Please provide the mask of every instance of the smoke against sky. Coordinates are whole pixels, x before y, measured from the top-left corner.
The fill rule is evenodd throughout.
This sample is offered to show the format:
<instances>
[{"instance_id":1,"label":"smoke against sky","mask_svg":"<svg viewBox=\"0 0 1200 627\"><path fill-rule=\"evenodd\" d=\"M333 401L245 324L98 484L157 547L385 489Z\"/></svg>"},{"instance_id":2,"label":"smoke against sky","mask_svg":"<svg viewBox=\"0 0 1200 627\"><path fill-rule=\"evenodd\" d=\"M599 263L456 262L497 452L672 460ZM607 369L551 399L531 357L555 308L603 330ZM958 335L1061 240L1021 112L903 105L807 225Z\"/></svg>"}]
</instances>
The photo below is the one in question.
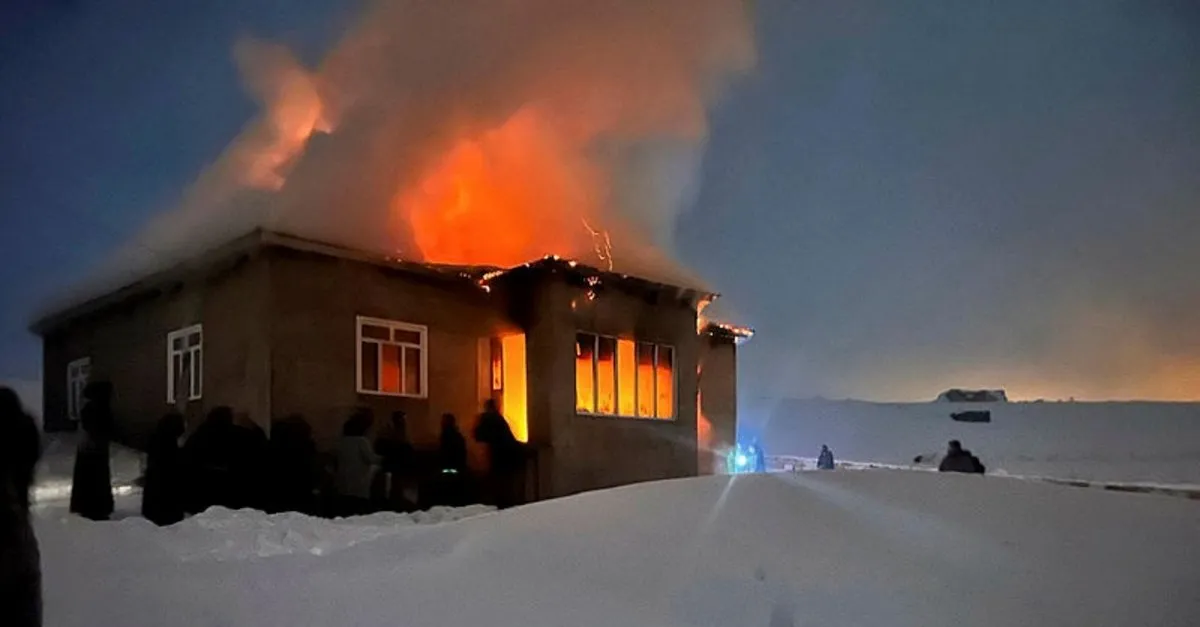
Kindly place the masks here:
<instances>
[{"instance_id":1,"label":"smoke against sky","mask_svg":"<svg viewBox=\"0 0 1200 627\"><path fill-rule=\"evenodd\" d=\"M615 224L675 252L724 297L722 305L760 332L744 349L740 380L745 394L850 396L883 399L931 398L949 386L1007 387L1015 398L1200 398L1200 283L1193 275L1200 262L1200 16L1187 0L898 4L884 0L759 0L752 25L695 3L655 3L649 17L628 13L647 3L552 2L560 9L505 29L496 15L526 2L477 3L486 8L447 28L455 3L422 3L411 23L399 18L405 3L348 7L341 2L250 0L216 10L131 0L105 9L87 3L0 19L0 159L0 291L0 377L37 377L36 342L22 331L34 303L77 278L139 231L141 255L171 257L141 225L167 207L232 203L235 227L267 220L304 231L310 219L336 215L349 231L383 207L396 216L428 206L408 197L458 200L456 185L414 186L414 179L455 180L447 171L469 172L483 143L495 154L532 133L548 153L572 156L555 165L585 183L544 193L596 202L596 179ZM387 244L410 250L420 245L402 230L382 230ZM514 194L484 175L477 185L503 198ZM573 245L588 244L586 230L570 224ZM237 162L235 154L286 156ZM298 135L303 149L287 156Z\"/></svg>"},{"instance_id":2,"label":"smoke against sky","mask_svg":"<svg viewBox=\"0 0 1200 627\"><path fill-rule=\"evenodd\" d=\"M753 63L752 16L743 0L662 0L650 6L639 0L500 0L484 3L433 3L411 0L371 3L319 63L308 70L280 45L243 38L234 49L246 88L262 109L188 191L178 209L164 213L127 250L125 261L141 267L147 250L194 250L198 231L208 246L257 226L363 249L434 262L511 266L552 253L600 264L612 258L619 270L673 280L693 279L672 260L669 245L686 176L657 176L658 168L630 168L631 163L695 169L707 132L706 107L732 75ZM601 239L603 260L593 252Z\"/></svg>"}]
</instances>

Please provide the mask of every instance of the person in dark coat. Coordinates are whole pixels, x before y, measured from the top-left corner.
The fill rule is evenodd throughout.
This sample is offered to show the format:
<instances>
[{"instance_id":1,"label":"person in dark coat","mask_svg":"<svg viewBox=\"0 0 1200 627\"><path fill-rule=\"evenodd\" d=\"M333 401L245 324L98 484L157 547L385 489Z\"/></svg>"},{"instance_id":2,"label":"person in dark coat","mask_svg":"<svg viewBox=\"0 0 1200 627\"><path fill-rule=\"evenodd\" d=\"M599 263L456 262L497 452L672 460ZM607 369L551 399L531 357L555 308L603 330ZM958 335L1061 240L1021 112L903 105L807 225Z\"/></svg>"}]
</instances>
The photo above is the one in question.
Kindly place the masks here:
<instances>
[{"instance_id":1,"label":"person in dark coat","mask_svg":"<svg viewBox=\"0 0 1200 627\"><path fill-rule=\"evenodd\" d=\"M230 458L230 473L233 484L229 502L229 506L236 509L245 508L261 509L265 508L267 461L269 450L269 444L265 431L246 414L237 414L235 418L231 441L233 448Z\"/></svg>"},{"instance_id":2,"label":"person in dark coat","mask_svg":"<svg viewBox=\"0 0 1200 627\"><path fill-rule=\"evenodd\" d=\"M179 442L185 431L184 417L177 413L169 413L160 419L148 447L146 468L142 499L142 516L161 527L181 521L184 517L185 480L184 467Z\"/></svg>"},{"instance_id":3,"label":"person in dark coat","mask_svg":"<svg viewBox=\"0 0 1200 627\"><path fill-rule=\"evenodd\" d=\"M469 479L467 475L467 454L466 441L458 426L456 417L449 412L441 417L441 431L439 441L438 460L440 475L438 483L440 495L439 504L458 506L466 504Z\"/></svg>"},{"instance_id":4,"label":"person in dark coat","mask_svg":"<svg viewBox=\"0 0 1200 627\"><path fill-rule=\"evenodd\" d=\"M233 478L234 457L237 446L237 435L232 408L219 406L210 410L204 421L186 441L183 448L183 455L188 477L188 494L186 510L190 513L199 513L215 505L230 507L236 499Z\"/></svg>"},{"instance_id":5,"label":"person in dark coat","mask_svg":"<svg viewBox=\"0 0 1200 627\"><path fill-rule=\"evenodd\" d=\"M24 410L16 393L7 387L0 387L0 616L4 625L15 627L42 627L42 583L39 548L29 517L30 500L29 492L41 450L38 428L32 416Z\"/></svg>"},{"instance_id":6,"label":"person in dark coat","mask_svg":"<svg viewBox=\"0 0 1200 627\"><path fill-rule=\"evenodd\" d=\"M441 470L456 474L465 474L467 469L467 454L466 441L459 428L456 417L450 413L444 413L441 419L441 431L439 441L439 461Z\"/></svg>"},{"instance_id":7,"label":"person in dark coat","mask_svg":"<svg viewBox=\"0 0 1200 627\"><path fill-rule=\"evenodd\" d=\"M484 410L479 416L474 432L474 439L487 447L489 460L488 475L496 505L502 508L518 504L522 499L521 489L524 477L524 448L514 435L493 399L488 399L484 405Z\"/></svg>"},{"instance_id":8,"label":"person in dark coat","mask_svg":"<svg viewBox=\"0 0 1200 627\"><path fill-rule=\"evenodd\" d=\"M315 492L318 481L318 468L317 453L310 426L300 415L291 415L272 426L270 441L270 511L275 512L291 511L311 514L315 513Z\"/></svg>"},{"instance_id":9,"label":"person in dark coat","mask_svg":"<svg viewBox=\"0 0 1200 627\"><path fill-rule=\"evenodd\" d=\"M405 495L405 490L416 484L414 474L415 468L414 449L408 438L406 414L402 411L394 411L391 416L390 427L375 441L375 451L381 461L381 472L376 475L379 486L375 492L381 496L387 507L401 511L410 511L413 505Z\"/></svg>"},{"instance_id":10,"label":"person in dark coat","mask_svg":"<svg viewBox=\"0 0 1200 627\"><path fill-rule=\"evenodd\" d=\"M823 470L833 470L835 467L835 463L833 455L827 445L822 445L817 462L817 468Z\"/></svg>"},{"instance_id":11,"label":"person in dark coat","mask_svg":"<svg viewBox=\"0 0 1200 627\"><path fill-rule=\"evenodd\" d=\"M959 440L951 440L948 445L948 449L939 466L939 472L954 472L974 474L982 474L986 471L982 463L969 450L963 449Z\"/></svg>"},{"instance_id":12,"label":"person in dark coat","mask_svg":"<svg viewBox=\"0 0 1200 627\"><path fill-rule=\"evenodd\" d=\"M70 511L92 520L107 520L114 510L109 453L114 421L111 407L112 387L108 382L98 381L87 384L83 393L85 401L80 417L83 436L78 447L74 465L70 503Z\"/></svg>"}]
</instances>

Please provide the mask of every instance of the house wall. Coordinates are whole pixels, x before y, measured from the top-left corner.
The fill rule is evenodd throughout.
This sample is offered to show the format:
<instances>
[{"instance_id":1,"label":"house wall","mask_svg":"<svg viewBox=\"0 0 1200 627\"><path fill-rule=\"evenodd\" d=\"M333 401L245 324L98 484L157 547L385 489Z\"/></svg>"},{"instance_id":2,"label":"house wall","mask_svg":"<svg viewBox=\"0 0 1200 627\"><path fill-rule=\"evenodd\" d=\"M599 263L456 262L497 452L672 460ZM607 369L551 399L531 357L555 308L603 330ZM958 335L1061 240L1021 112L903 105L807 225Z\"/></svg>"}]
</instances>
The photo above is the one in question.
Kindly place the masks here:
<instances>
[{"instance_id":1,"label":"house wall","mask_svg":"<svg viewBox=\"0 0 1200 627\"><path fill-rule=\"evenodd\" d=\"M482 455L469 436L486 389L481 384L480 343L493 335L516 329L505 321L496 300L474 286L432 281L373 265L284 249L271 251L270 339L272 347L270 372L273 407L276 418L299 412L312 426L319 444L326 446L340 434L342 425L354 408L365 406L374 411L378 431L395 409L407 412L409 437L419 446L436 446L442 412L454 413L468 438L473 465L479 465ZM411 398L357 393L357 336L356 317L360 315L428 326L427 398Z\"/></svg>"},{"instance_id":2,"label":"house wall","mask_svg":"<svg viewBox=\"0 0 1200 627\"><path fill-rule=\"evenodd\" d=\"M702 418L708 422L699 428L701 444L699 452L700 473L705 474L715 472L724 467L724 460L721 454L736 443L737 415L736 343L731 340L708 336L703 339L699 384L702 402Z\"/></svg>"},{"instance_id":3,"label":"house wall","mask_svg":"<svg viewBox=\"0 0 1200 627\"><path fill-rule=\"evenodd\" d=\"M523 297L534 306L525 318L528 341L531 443L539 447L540 497L556 497L588 490L645 481L690 476L697 474L696 431L696 370L699 354L695 309L679 303L654 303L622 291L597 286L597 298L588 300L585 289L547 278ZM655 420L577 415L575 408L575 335L578 330L673 345L675 352L677 410L675 420Z\"/></svg>"},{"instance_id":4,"label":"house wall","mask_svg":"<svg viewBox=\"0 0 1200 627\"><path fill-rule=\"evenodd\" d=\"M267 372L267 350L260 312L265 305L266 265L257 257L246 257L183 279L169 288L94 315L71 322L45 334L43 376L47 432L76 428L68 418L67 363L83 356L91 359L91 381L106 380L113 384L117 439L137 447L143 448L159 417L172 408L167 403L167 333L200 322L204 327L202 399L187 404L188 426L194 426L208 409L222 403L248 413L251 419L266 426L270 412L265 376Z\"/></svg>"}]
</instances>

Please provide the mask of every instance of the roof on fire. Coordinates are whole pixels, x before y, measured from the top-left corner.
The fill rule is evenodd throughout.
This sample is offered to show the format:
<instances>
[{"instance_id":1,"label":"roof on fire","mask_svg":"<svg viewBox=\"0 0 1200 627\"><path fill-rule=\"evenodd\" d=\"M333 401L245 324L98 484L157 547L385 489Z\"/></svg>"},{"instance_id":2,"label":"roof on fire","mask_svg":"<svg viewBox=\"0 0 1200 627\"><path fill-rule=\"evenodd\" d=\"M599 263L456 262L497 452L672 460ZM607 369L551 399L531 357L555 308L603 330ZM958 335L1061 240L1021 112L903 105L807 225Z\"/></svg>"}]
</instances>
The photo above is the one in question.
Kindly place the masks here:
<instances>
[{"instance_id":1,"label":"roof on fire","mask_svg":"<svg viewBox=\"0 0 1200 627\"><path fill-rule=\"evenodd\" d=\"M494 284L533 273L552 273L587 284L602 283L642 292L670 292L681 298L696 301L716 298L718 294L699 287L673 284L602 269L555 256L549 256L507 268L492 266L438 264L406 260L362 251L270 230L256 229L251 232L170 266L112 289L68 299L44 311L31 325L31 331L41 335L73 320L168 290L186 279L235 263L260 248L281 248L318 254L381 266L406 273L452 284L471 285L487 291Z\"/></svg>"}]
</instances>

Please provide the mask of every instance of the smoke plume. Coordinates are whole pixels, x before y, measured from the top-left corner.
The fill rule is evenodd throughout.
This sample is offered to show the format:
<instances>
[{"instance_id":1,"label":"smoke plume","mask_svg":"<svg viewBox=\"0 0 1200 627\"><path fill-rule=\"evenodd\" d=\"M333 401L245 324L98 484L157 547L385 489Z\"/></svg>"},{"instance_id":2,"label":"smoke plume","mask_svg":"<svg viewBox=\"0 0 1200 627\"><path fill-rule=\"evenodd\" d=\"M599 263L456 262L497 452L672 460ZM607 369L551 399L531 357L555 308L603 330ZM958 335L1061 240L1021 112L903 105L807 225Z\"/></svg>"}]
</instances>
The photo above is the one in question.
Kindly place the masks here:
<instances>
[{"instance_id":1,"label":"smoke plume","mask_svg":"<svg viewBox=\"0 0 1200 627\"><path fill-rule=\"evenodd\" d=\"M688 275L670 260L671 231L687 196L705 142L707 110L733 75L750 67L754 55L750 8L744 0L490 0L486 2L397 1L373 3L316 67L305 68L283 47L252 40L239 41L233 51L248 91L261 105L261 111L185 192L178 207L156 219L120 257L126 266L180 259L257 226L408 259L448 263L511 265L552 253L627 272L678 280Z\"/></svg>"}]
</instances>

